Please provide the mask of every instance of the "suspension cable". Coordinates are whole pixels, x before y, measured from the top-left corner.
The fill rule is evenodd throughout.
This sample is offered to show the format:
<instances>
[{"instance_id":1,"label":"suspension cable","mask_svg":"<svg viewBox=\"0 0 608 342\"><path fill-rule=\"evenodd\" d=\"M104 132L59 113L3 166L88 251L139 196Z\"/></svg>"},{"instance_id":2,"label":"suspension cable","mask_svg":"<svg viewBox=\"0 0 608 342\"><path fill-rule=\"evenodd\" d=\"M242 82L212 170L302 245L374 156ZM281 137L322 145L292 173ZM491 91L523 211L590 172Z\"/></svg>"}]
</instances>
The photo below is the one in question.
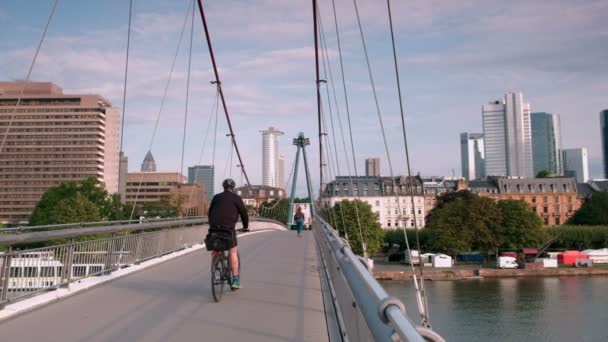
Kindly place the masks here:
<instances>
[{"instance_id":1,"label":"suspension cable","mask_svg":"<svg viewBox=\"0 0 608 342\"><path fill-rule=\"evenodd\" d=\"M22 98L24 94L25 89L30 80L32 72L48 30L56 9L59 0L54 0L50 13L40 38L27 74L25 81L24 81L18 96L16 104L12 113L7 127L4 133L4 135L0 144L0 152L1 154L11 128L14 122L17 110L21 103Z\"/></svg>"},{"instance_id":2,"label":"suspension cable","mask_svg":"<svg viewBox=\"0 0 608 342\"><path fill-rule=\"evenodd\" d=\"M397 200L397 206L400 216L402 212L399 193L397 189L396 183L394 175L392 162L386 136L375 85L366 43L356 0L353 0L361 40L365 57L375 105L387 157L391 177L393 185L393 190ZM417 302L423 325L430 327L428 320L428 314L426 310L426 298L420 289L417 281L414 266L410 261L411 269L417 295ZM405 235L406 246L411 259L411 251L407 237L407 235ZM416 211L414 206L413 210Z\"/></svg>"},{"instance_id":3,"label":"suspension cable","mask_svg":"<svg viewBox=\"0 0 608 342\"><path fill-rule=\"evenodd\" d=\"M172 62L167 82L166 82L158 113L157 114L153 131L148 147L148 151L151 151L156 135L161 116L163 110L167 95L168 91L172 78L176 62L179 52L183 38L188 17L190 13L191 7L189 3L187 9L182 26L175 53ZM139 182L133 205L130 216L130 220L132 220L137 204L137 202L143 180L143 173L141 173Z\"/></svg>"},{"instance_id":4,"label":"suspension cable","mask_svg":"<svg viewBox=\"0 0 608 342\"><path fill-rule=\"evenodd\" d=\"M130 45L131 27L132 18L133 0L130 0L129 7L128 30L127 35L126 58L125 63L124 82L123 87L122 110L121 128L120 147L121 158L122 157L124 140L124 127L126 120L126 106L127 88L129 60ZM121 180L121 174L119 171L119 185Z\"/></svg>"},{"instance_id":5,"label":"suspension cable","mask_svg":"<svg viewBox=\"0 0 608 342\"><path fill-rule=\"evenodd\" d=\"M401 85L398 66L394 33L390 0L387 0L388 13L394 62L399 102L400 106L400 112L403 138L404 142L407 171L409 183L409 190L412 209L415 207L413 185L411 181L411 167L408 143L407 142L407 138L405 122L404 107L402 96ZM421 290L423 295L425 307L426 317L423 317L426 321L428 327L430 327L428 304L425 295L424 285L423 266L421 261L419 264ZM421 248L419 234L419 229L416 210L414 210L414 225L417 249L421 254ZM407 235L404 228L404 233L407 241Z\"/></svg>"},{"instance_id":6,"label":"suspension cable","mask_svg":"<svg viewBox=\"0 0 608 342\"><path fill-rule=\"evenodd\" d=\"M187 126L188 112L189 98L191 71L192 49L193 45L194 23L194 16L195 4L193 0L192 2L191 25L188 60L187 75L186 89L185 108L184 119L182 139L181 158L179 171L180 175L183 171L184 158Z\"/></svg>"}]
</instances>

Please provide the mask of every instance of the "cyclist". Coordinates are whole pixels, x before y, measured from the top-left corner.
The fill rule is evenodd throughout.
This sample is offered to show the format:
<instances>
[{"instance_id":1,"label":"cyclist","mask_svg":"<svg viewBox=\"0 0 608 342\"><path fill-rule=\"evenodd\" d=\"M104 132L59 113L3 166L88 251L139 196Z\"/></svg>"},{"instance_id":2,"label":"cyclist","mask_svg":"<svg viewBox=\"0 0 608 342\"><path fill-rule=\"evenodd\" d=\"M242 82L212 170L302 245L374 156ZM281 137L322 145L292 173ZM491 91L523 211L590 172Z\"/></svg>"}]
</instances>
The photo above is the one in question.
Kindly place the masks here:
<instances>
[{"instance_id":1,"label":"cyclist","mask_svg":"<svg viewBox=\"0 0 608 342\"><path fill-rule=\"evenodd\" d=\"M232 289L240 289L239 268L239 263L237 251L237 240L235 226L240 215L244 231L248 231L248 226L249 220L247 210L241 197L234 193L234 190L236 185L234 180L227 178L222 184L224 191L214 196L210 205L208 217L209 217L210 233L225 233L229 241L230 264L233 276L233 281L231 285Z\"/></svg>"}]
</instances>

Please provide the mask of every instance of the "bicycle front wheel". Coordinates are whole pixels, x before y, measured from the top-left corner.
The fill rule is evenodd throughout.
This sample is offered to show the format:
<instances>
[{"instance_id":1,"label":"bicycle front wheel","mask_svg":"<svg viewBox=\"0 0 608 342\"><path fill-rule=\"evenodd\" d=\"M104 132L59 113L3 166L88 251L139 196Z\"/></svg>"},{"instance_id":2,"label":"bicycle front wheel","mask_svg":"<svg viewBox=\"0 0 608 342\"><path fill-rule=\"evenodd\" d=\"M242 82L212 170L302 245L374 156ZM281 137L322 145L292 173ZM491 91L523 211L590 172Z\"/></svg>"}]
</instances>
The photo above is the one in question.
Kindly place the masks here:
<instances>
[{"instance_id":1,"label":"bicycle front wheel","mask_svg":"<svg viewBox=\"0 0 608 342\"><path fill-rule=\"evenodd\" d=\"M214 257L212 263L211 272L212 292L215 302L219 302L222 296L224 288L225 282L224 275L225 273L224 264L221 257Z\"/></svg>"}]
</instances>

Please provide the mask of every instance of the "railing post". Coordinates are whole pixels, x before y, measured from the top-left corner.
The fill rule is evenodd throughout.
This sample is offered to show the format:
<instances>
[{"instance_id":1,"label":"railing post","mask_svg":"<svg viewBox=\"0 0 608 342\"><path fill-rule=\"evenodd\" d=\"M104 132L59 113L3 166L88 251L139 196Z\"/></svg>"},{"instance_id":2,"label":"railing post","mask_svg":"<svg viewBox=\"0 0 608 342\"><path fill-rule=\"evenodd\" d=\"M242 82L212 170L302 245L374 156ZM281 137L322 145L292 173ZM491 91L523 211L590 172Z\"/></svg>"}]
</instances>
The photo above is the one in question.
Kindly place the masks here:
<instances>
[{"instance_id":1,"label":"railing post","mask_svg":"<svg viewBox=\"0 0 608 342\"><path fill-rule=\"evenodd\" d=\"M113 268L113 262L112 260L115 248L114 249L116 240L117 241L116 237L116 233L112 233L112 237L108 240L106 261L103 274L109 274L112 272Z\"/></svg>"},{"instance_id":2,"label":"railing post","mask_svg":"<svg viewBox=\"0 0 608 342\"><path fill-rule=\"evenodd\" d=\"M64 266L61 277L61 283L62 283L61 287L68 288L72 280L73 269L73 264L75 253L75 240L73 237L70 242L64 264Z\"/></svg>"},{"instance_id":3,"label":"railing post","mask_svg":"<svg viewBox=\"0 0 608 342\"><path fill-rule=\"evenodd\" d=\"M2 279L2 290L0 294L0 310L4 309L6 305L7 301L8 289L10 277L10 272L11 254L12 248L9 246L6 253L4 255L2 265L0 271L0 275Z\"/></svg>"}]
</instances>

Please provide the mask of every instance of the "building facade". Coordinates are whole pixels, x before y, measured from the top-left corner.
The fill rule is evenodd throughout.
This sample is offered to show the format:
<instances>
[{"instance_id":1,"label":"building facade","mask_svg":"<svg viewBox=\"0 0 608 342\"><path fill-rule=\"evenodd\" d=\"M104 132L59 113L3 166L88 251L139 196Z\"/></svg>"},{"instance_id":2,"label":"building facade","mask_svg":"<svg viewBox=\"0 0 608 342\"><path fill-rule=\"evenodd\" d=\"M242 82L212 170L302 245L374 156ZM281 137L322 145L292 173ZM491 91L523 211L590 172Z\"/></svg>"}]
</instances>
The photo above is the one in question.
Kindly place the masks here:
<instances>
[{"instance_id":1,"label":"building facade","mask_svg":"<svg viewBox=\"0 0 608 342\"><path fill-rule=\"evenodd\" d=\"M358 199L370 205L373 212L377 214L379 223L384 229L409 228L415 228L416 224L420 228L424 227L426 213L422 179L418 177L397 177L393 179L389 177L373 177L363 176L357 177L339 176L326 186L323 199L324 204L334 206L337 201ZM412 191L414 195L414 203L413 207L410 195Z\"/></svg>"},{"instance_id":2,"label":"building facade","mask_svg":"<svg viewBox=\"0 0 608 342\"><path fill-rule=\"evenodd\" d=\"M152 151L148 151L141 165L141 172L156 172L157 170L155 160L151 152Z\"/></svg>"},{"instance_id":3,"label":"building facade","mask_svg":"<svg viewBox=\"0 0 608 342\"><path fill-rule=\"evenodd\" d=\"M278 130L273 127L269 127L267 130L261 131L262 135L262 171L263 185L274 187L281 187L279 182L282 177L280 176L279 159L279 139L284 133Z\"/></svg>"},{"instance_id":4,"label":"building facade","mask_svg":"<svg viewBox=\"0 0 608 342\"><path fill-rule=\"evenodd\" d=\"M586 147L581 147L583 148L565 149L563 151L563 163L564 175L570 177L574 177L578 183L586 183L589 179L588 153Z\"/></svg>"},{"instance_id":5,"label":"building facade","mask_svg":"<svg viewBox=\"0 0 608 342\"><path fill-rule=\"evenodd\" d=\"M483 134L475 133L461 133L460 137L461 155L461 161L462 175L466 180L481 179L485 177L485 157L484 138Z\"/></svg>"},{"instance_id":6,"label":"building facade","mask_svg":"<svg viewBox=\"0 0 608 342\"><path fill-rule=\"evenodd\" d=\"M601 111L600 114L600 124L602 144L602 150L604 173L604 178L608 180L608 109Z\"/></svg>"},{"instance_id":7,"label":"building facade","mask_svg":"<svg viewBox=\"0 0 608 342\"><path fill-rule=\"evenodd\" d=\"M286 194L284 189L276 187L272 187L261 185L253 185L251 186L247 186L239 187L235 189L235 193L242 197L243 200L246 205L258 208L261 203L265 202L269 202L274 200L286 198Z\"/></svg>"},{"instance_id":8,"label":"building facade","mask_svg":"<svg viewBox=\"0 0 608 342\"><path fill-rule=\"evenodd\" d=\"M381 177L380 158L367 158L365 161L365 168L366 176L371 177Z\"/></svg>"},{"instance_id":9,"label":"building facade","mask_svg":"<svg viewBox=\"0 0 608 342\"><path fill-rule=\"evenodd\" d=\"M544 170L548 171L551 175L556 176L563 175L561 145L561 128L559 115L541 112L531 114L532 139L533 159L533 174L535 175Z\"/></svg>"},{"instance_id":10,"label":"building facade","mask_svg":"<svg viewBox=\"0 0 608 342\"><path fill-rule=\"evenodd\" d=\"M205 196L208 202L210 202L214 195L214 165L195 165L197 166L188 167L188 183L193 184L196 182L200 182L204 184L205 190Z\"/></svg>"},{"instance_id":11,"label":"building facade","mask_svg":"<svg viewBox=\"0 0 608 342\"><path fill-rule=\"evenodd\" d=\"M35 206L48 188L69 181L79 181L92 177L103 183L110 194L118 192L119 152L119 129L120 113L109 101L98 95L64 94L62 89L53 83L43 82L0 82L0 131L6 138L0 152L0 223L26 223Z\"/></svg>"},{"instance_id":12,"label":"building facade","mask_svg":"<svg viewBox=\"0 0 608 342\"><path fill-rule=\"evenodd\" d=\"M486 174L490 176L506 176L533 177L533 168L530 113L530 104L524 102L523 93L508 93L501 99L482 106L482 112L485 155Z\"/></svg>"},{"instance_id":13,"label":"building facade","mask_svg":"<svg viewBox=\"0 0 608 342\"><path fill-rule=\"evenodd\" d=\"M145 172L128 173L127 179L125 203L129 204L142 205L149 202L159 202L167 198L174 205L181 207L182 215L196 216L197 215L206 215L208 206L205 194L204 184L200 182L196 182L193 184L186 184L187 178L179 173Z\"/></svg>"}]
</instances>

